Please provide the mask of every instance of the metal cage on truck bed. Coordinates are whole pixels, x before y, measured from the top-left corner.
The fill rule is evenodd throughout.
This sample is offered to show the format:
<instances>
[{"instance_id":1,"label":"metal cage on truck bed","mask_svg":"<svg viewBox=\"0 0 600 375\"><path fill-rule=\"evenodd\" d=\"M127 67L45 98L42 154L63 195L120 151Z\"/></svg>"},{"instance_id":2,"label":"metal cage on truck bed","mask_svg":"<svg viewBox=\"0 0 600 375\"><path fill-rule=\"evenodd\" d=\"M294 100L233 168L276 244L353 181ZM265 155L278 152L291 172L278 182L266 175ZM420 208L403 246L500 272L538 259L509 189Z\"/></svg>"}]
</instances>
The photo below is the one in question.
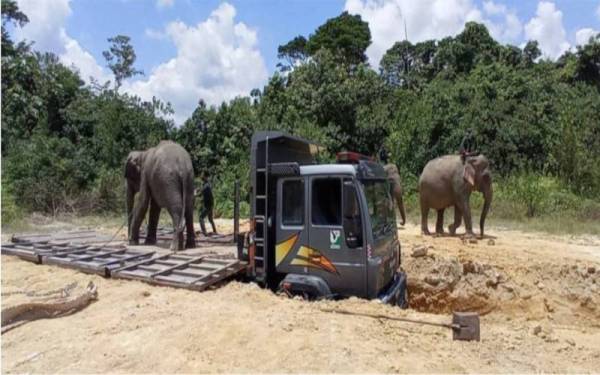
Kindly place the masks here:
<instances>
[{"instance_id":1,"label":"metal cage on truck bed","mask_svg":"<svg viewBox=\"0 0 600 375\"><path fill-rule=\"evenodd\" d=\"M321 146L307 141L301 138L274 131L261 131L254 134L251 141L251 183L252 189L251 216L255 232L253 254L246 254L250 260L249 273L260 283L269 284L275 267L273 256L269 255L273 253L275 244L269 242L269 237L273 238L273 232L270 237L266 231L271 230L267 224L268 213L274 211L276 202L271 202L269 198L275 195L274 176L285 174L299 173L299 165L315 164L315 157Z\"/></svg>"}]
</instances>

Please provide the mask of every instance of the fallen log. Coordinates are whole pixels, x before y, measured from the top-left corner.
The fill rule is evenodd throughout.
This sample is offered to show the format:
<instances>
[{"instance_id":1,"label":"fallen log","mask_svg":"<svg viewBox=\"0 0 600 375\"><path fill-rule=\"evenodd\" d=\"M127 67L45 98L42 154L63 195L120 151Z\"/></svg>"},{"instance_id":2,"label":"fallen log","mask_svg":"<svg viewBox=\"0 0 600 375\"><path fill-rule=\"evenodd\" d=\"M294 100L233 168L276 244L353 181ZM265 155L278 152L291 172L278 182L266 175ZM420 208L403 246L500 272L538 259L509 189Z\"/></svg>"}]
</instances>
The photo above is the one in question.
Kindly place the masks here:
<instances>
[{"instance_id":1,"label":"fallen log","mask_svg":"<svg viewBox=\"0 0 600 375\"><path fill-rule=\"evenodd\" d=\"M96 300L98 295L96 286L91 281L84 292L74 299L56 302L44 303L37 302L25 303L3 309L1 313L1 333L3 334L8 331L29 322L40 319L46 319L59 317L69 315L78 311L87 306L91 301Z\"/></svg>"}]
</instances>

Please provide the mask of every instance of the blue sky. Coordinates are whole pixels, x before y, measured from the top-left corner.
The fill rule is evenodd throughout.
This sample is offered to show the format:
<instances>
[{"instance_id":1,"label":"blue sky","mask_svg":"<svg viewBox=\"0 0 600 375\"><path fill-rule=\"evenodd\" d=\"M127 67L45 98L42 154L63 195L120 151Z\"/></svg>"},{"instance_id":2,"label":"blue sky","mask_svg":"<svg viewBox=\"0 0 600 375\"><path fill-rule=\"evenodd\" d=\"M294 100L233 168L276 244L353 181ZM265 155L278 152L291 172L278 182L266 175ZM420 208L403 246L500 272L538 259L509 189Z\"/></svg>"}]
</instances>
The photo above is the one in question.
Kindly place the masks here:
<instances>
[{"instance_id":1,"label":"blue sky","mask_svg":"<svg viewBox=\"0 0 600 375\"><path fill-rule=\"evenodd\" d=\"M172 103L176 111L175 121L180 123L192 112L200 97L212 105L245 94L255 87L262 87L275 70L277 62L277 47L297 35L308 35L329 18L337 16L344 10L360 15L370 23L373 43L366 52L375 69L383 53L396 41L404 38L403 23L407 24L409 38L412 42L458 34L466 21L473 20L485 23L494 37L502 42L521 45L528 39L538 40L545 57L555 58L600 30L600 0L420 0L231 0L226 2L217 0L17 0L20 6L31 19L29 26L14 32L16 38L36 41L36 48L57 53L64 62L79 70L84 78L93 77L101 81L112 78L105 66L102 51L107 48L107 38L119 34L130 35L138 57L137 65L146 75L125 83L123 89L148 99L154 96Z\"/></svg>"}]
</instances>

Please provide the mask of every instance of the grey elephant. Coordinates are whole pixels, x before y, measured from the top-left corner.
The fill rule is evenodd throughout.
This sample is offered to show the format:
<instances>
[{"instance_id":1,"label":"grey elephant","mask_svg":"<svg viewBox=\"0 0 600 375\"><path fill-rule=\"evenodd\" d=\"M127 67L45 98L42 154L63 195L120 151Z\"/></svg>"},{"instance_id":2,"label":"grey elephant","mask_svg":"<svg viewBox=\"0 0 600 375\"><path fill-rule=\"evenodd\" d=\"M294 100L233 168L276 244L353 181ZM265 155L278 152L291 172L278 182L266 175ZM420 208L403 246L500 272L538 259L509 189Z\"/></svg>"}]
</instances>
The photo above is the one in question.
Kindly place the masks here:
<instances>
[{"instance_id":1,"label":"grey elephant","mask_svg":"<svg viewBox=\"0 0 600 375\"><path fill-rule=\"evenodd\" d=\"M402 187L399 173L397 168L395 164L389 163L384 166L389 182L390 180L392 191L392 195L396 202L402 218L401 225L404 225L406 221L406 217L404 205L403 200L403 191Z\"/></svg>"},{"instance_id":2,"label":"grey elephant","mask_svg":"<svg viewBox=\"0 0 600 375\"><path fill-rule=\"evenodd\" d=\"M444 210L449 207L454 206L454 223L448 226L449 233L454 235L464 216L467 237L473 236L472 221L470 207L470 196L472 191L480 191L484 197L484 203L480 219L480 234L484 236L484 225L492 200L493 193L492 180L488 159L482 155L463 157L459 155L447 155L429 161L425 167L419 179L419 186L421 213L421 229L424 234L429 234L428 225L428 215L429 209L437 210L436 233L443 234L443 226Z\"/></svg>"},{"instance_id":3,"label":"grey elephant","mask_svg":"<svg viewBox=\"0 0 600 375\"><path fill-rule=\"evenodd\" d=\"M147 234L145 244L156 244L156 232L161 209L165 208L172 218L174 233L170 249L174 251L182 249L184 223L187 229L186 248L195 247L195 236L193 224L194 202L194 174L190 156L186 150L178 144L171 141L161 141L157 146L144 151L133 151L128 156L125 167L125 175L127 182L127 209L129 242L133 245L139 244L139 229L149 205L150 209ZM138 200L134 208L134 195L139 192Z\"/></svg>"}]
</instances>

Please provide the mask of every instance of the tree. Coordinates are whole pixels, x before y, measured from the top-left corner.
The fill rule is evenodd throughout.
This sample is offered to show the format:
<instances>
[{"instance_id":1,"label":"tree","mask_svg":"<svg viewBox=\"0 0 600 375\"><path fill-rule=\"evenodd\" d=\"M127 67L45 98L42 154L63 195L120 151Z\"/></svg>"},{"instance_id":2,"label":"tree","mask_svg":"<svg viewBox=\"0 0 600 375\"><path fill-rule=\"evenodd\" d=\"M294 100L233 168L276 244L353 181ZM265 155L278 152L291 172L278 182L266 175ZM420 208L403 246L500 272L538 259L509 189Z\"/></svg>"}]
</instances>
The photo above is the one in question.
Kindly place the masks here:
<instances>
[{"instance_id":1,"label":"tree","mask_svg":"<svg viewBox=\"0 0 600 375\"><path fill-rule=\"evenodd\" d=\"M403 86L407 87L415 85L422 81L428 81L433 78L434 68L432 63L437 49L434 41L430 40L413 45L408 41L396 42L383 56L380 63L380 74L387 83L393 86Z\"/></svg>"},{"instance_id":2,"label":"tree","mask_svg":"<svg viewBox=\"0 0 600 375\"><path fill-rule=\"evenodd\" d=\"M16 26L22 27L30 21L24 13L19 10L17 3L13 0L3 0L1 3L1 16L2 20L1 33L1 41L2 55L4 56L14 54L14 46L6 28L7 24L11 23Z\"/></svg>"},{"instance_id":3,"label":"tree","mask_svg":"<svg viewBox=\"0 0 600 375\"><path fill-rule=\"evenodd\" d=\"M531 66L537 58L538 59L541 55L541 50L539 49L539 45L537 41L528 41L523 50L523 54L524 62L526 66Z\"/></svg>"},{"instance_id":4,"label":"tree","mask_svg":"<svg viewBox=\"0 0 600 375\"><path fill-rule=\"evenodd\" d=\"M130 43L130 37L123 35L119 35L107 39L111 45L108 51L103 51L103 55L107 62L107 65L113 73L115 78L115 89L118 89L121 85L123 80L134 76L143 74L143 72L134 68L134 64L136 59L136 55L132 45Z\"/></svg>"},{"instance_id":5,"label":"tree","mask_svg":"<svg viewBox=\"0 0 600 375\"><path fill-rule=\"evenodd\" d=\"M278 63L277 66L283 71L288 71L300 63L305 61L307 57L306 45L307 41L305 37L301 36L298 36L293 39L287 43L278 47L278 58L285 61L282 63Z\"/></svg>"},{"instance_id":6,"label":"tree","mask_svg":"<svg viewBox=\"0 0 600 375\"><path fill-rule=\"evenodd\" d=\"M327 20L326 23L320 26L313 35L311 35L306 44L306 50L311 56L316 54L321 49L328 49L338 59L351 66L355 66L361 63L367 63L367 57L365 53L367 48L371 43L371 35L367 21L363 21L360 15L351 15L347 12L343 12L340 16Z\"/></svg>"},{"instance_id":7,"label":"tree","mask_svg":"<svg viewBox=\"0 0 600 375\"><path fill-rule=\"evenodd\" d=\"M582 46L578 46L576 54L577 58L575 77L578 80L594 84L600 91L600 32L594 36L592 36L586 44Z\"/></svg>"}]
</instances>

